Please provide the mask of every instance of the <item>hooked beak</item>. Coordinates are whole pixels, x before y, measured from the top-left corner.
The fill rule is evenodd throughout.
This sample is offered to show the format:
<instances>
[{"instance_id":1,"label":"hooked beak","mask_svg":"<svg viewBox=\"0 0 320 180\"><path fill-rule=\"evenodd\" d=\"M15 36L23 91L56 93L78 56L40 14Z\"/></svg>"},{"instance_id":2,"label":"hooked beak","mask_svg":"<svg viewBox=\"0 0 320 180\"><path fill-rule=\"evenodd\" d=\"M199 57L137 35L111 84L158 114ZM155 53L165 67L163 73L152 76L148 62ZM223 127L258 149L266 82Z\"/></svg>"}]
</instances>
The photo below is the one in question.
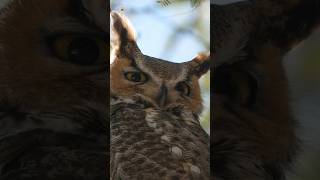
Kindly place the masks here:
<instances>
[{"instance_id":1,"label":"hooked beak","mask_svg":"<svg viewBox=\"0 0 320 180\"><path fill-rule=\"evenodd\" d=\"M157 102L159 106L159 107L163 107L166 103L167 101L167 97L168 91L166 86L165 85L161 85L159 93L157 97Z\"/></svg>"}]
</instances>

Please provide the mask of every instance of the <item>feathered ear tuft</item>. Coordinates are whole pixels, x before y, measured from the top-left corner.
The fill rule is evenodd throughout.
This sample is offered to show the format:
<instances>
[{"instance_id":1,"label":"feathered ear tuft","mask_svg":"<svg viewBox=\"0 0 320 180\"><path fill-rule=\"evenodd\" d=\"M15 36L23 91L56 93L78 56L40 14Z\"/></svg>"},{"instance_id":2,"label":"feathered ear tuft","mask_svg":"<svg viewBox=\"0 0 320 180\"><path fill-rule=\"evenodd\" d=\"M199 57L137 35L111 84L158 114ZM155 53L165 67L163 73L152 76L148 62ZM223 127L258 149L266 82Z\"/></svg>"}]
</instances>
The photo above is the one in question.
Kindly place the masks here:
<instances>
[{"instance_id":1,"label":"feathered ear tuft","mask_svg":"<svg viewBox=\"0 0 320 180\"><path fill-rule=\"evenodd\" d=\"M112 48L116 51L120 51L124 50L124 49L128 43L132 42L135 43L136 38L135 31L133 27L130 22L124 15L114 11L113 10L110 14L111 24L111 42Z\"/></svg>"},{"instance_id":2,"label":"feathered ear tuft","mask_svg":"<svg viewBox=\"0 0 320 180\"><path fill-rule=\"evenodd\" d=\"M188 62L187 62L192 73L198 76L199 78L210 70L210 55L209 53L205 54L206 53L201 53L192 60Z\"/></svg>"}]
</instances>

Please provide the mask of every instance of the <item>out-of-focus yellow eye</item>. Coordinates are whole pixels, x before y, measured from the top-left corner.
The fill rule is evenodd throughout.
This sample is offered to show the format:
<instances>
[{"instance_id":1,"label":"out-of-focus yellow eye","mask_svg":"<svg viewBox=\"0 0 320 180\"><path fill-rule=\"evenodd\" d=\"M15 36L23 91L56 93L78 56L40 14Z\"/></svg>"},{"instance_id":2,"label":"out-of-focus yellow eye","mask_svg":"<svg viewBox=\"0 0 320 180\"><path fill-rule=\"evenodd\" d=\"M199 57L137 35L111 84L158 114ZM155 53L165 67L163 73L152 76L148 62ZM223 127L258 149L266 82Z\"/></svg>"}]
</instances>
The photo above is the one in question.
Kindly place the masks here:
<instances>
[{"instance_id":1,"label":"out-of-focus yellow eye","mask_svg":"<svg viewBox=\"0 0 320 180\"><path fill-rule=\"evenodd\" d=\"M106 47L106 42L102 38L98 38L94 36L84 35L60 35L53 38L52 43L52 49L54 54L59 58L65 61L81 65L92 65L96 64L100 60L105 61L107 52Z\"/></svg>"},{"instance_id":2,"label":"out-of-focus yellow eye","mask_svg":"<svg viewBox=\"0 0 320 180\"><path fill-rule=\"evenodd\" d=\"M190 96L190 89L189 85L185 82L179 82L176 86L176 90L180 92L182 96L183 95L186 96Z\"/></svg>"},{"instance_id":3,"label":"out-of-focus yellow eye","mask_svg":"<svg viewBox=\"0 0 320 180\"><path fill-rule=\"evenodd\" d=\"M147 77L144 73L138 72L127 72L124 74L127 80L138 83L143 83L147 81Z\"/></svg>"}]
</instances>

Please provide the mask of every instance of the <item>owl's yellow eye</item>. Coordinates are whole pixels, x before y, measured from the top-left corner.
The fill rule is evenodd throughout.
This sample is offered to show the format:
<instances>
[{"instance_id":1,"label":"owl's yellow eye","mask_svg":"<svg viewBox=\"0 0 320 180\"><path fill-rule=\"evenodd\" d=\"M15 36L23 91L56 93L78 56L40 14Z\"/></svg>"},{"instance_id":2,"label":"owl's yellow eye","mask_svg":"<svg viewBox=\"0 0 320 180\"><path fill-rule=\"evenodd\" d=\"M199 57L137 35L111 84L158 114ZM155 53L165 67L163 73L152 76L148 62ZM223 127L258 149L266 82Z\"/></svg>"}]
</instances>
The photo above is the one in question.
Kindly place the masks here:
<instances>
[{"instance_id":1,"label":"owl's yellow eye","mask_svg":"<svg viewBox=\"0 0 320 180\"><path fill-rule=\"evenodd\" d=\"M65 61L81 65L93 65L100 60L104 61L104 57L106 60L106 42L99 38L87 35L64 35L60 36L56 36L52 41L52 49L54 54L59 58Z\"/></svg>"},{"instance_id":2,"label":"owl's yellow eye","mask_svg":"<svg viewBox=\"0 0 320 180\"><path fill-rule=\"evenodd\" d=\"M143 83L147 81L147 76L144 74L140 72L127 72L124 74L127 80L128 79L130 81L138 83Z\"/></svg>"},{"instance_id":3,"label":"owl's yellow eye","mask_svg":"<svg viewBox=\"0 0 320 180\"><path fill-rule=\"evenodd\" d=\"M179 82L176 87L176 90L180 92L181 92L182 95L186 96L190 96L190 88L188 84L184 82Z\"/></svg>"}]
</instances>

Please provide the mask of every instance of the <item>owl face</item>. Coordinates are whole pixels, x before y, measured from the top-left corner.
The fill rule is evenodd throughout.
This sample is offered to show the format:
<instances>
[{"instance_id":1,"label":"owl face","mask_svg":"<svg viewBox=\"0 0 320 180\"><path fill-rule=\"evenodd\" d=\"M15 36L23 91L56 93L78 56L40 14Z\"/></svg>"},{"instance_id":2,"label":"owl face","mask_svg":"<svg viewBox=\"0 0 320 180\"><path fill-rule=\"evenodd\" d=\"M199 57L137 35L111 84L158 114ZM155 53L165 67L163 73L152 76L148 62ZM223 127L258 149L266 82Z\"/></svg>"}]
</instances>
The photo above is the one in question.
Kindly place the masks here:
<instances>
[{"instance_id":1,"label":"owl face","mask_svg":"<svg viewBox=\"0 0 320 180\"><path fill-rule=\"evenodd\" d=\"M107 63L106 40L108 35L107 31L106 22L107 5L105 0L96 0L92 1L80 0L32 0L26 1L18 0L14 0L1 10L0 19L1 23L0 32L0 87L1 101L5 101L11 104L20 104L22 108L31 109L40 109L65 108L74 105L80 104L84 101L98 102L102 104L106 104L106 82Z\"/></svg>"},{"instance_id":2,"label":"owl face","mask_svg":"<svg viewBox=\"0 0 320 180\"><path fill-rule=\"evenodd\" d=\"M184 63L174 63L145 55L139 50L135 40L135 33L130 23L127 18L120 14L115 12L111 12L112 47L113 49L110 70L111 92L112 94L127 97L132 97L137 95L151 102L161 109L180 105L194 112L200 112L202 107L202 102L199 84L199 78L209 70L210 64L209 66L208 56L204 55L199 55L192 60Z\"/></svg>"}]
</instances>

